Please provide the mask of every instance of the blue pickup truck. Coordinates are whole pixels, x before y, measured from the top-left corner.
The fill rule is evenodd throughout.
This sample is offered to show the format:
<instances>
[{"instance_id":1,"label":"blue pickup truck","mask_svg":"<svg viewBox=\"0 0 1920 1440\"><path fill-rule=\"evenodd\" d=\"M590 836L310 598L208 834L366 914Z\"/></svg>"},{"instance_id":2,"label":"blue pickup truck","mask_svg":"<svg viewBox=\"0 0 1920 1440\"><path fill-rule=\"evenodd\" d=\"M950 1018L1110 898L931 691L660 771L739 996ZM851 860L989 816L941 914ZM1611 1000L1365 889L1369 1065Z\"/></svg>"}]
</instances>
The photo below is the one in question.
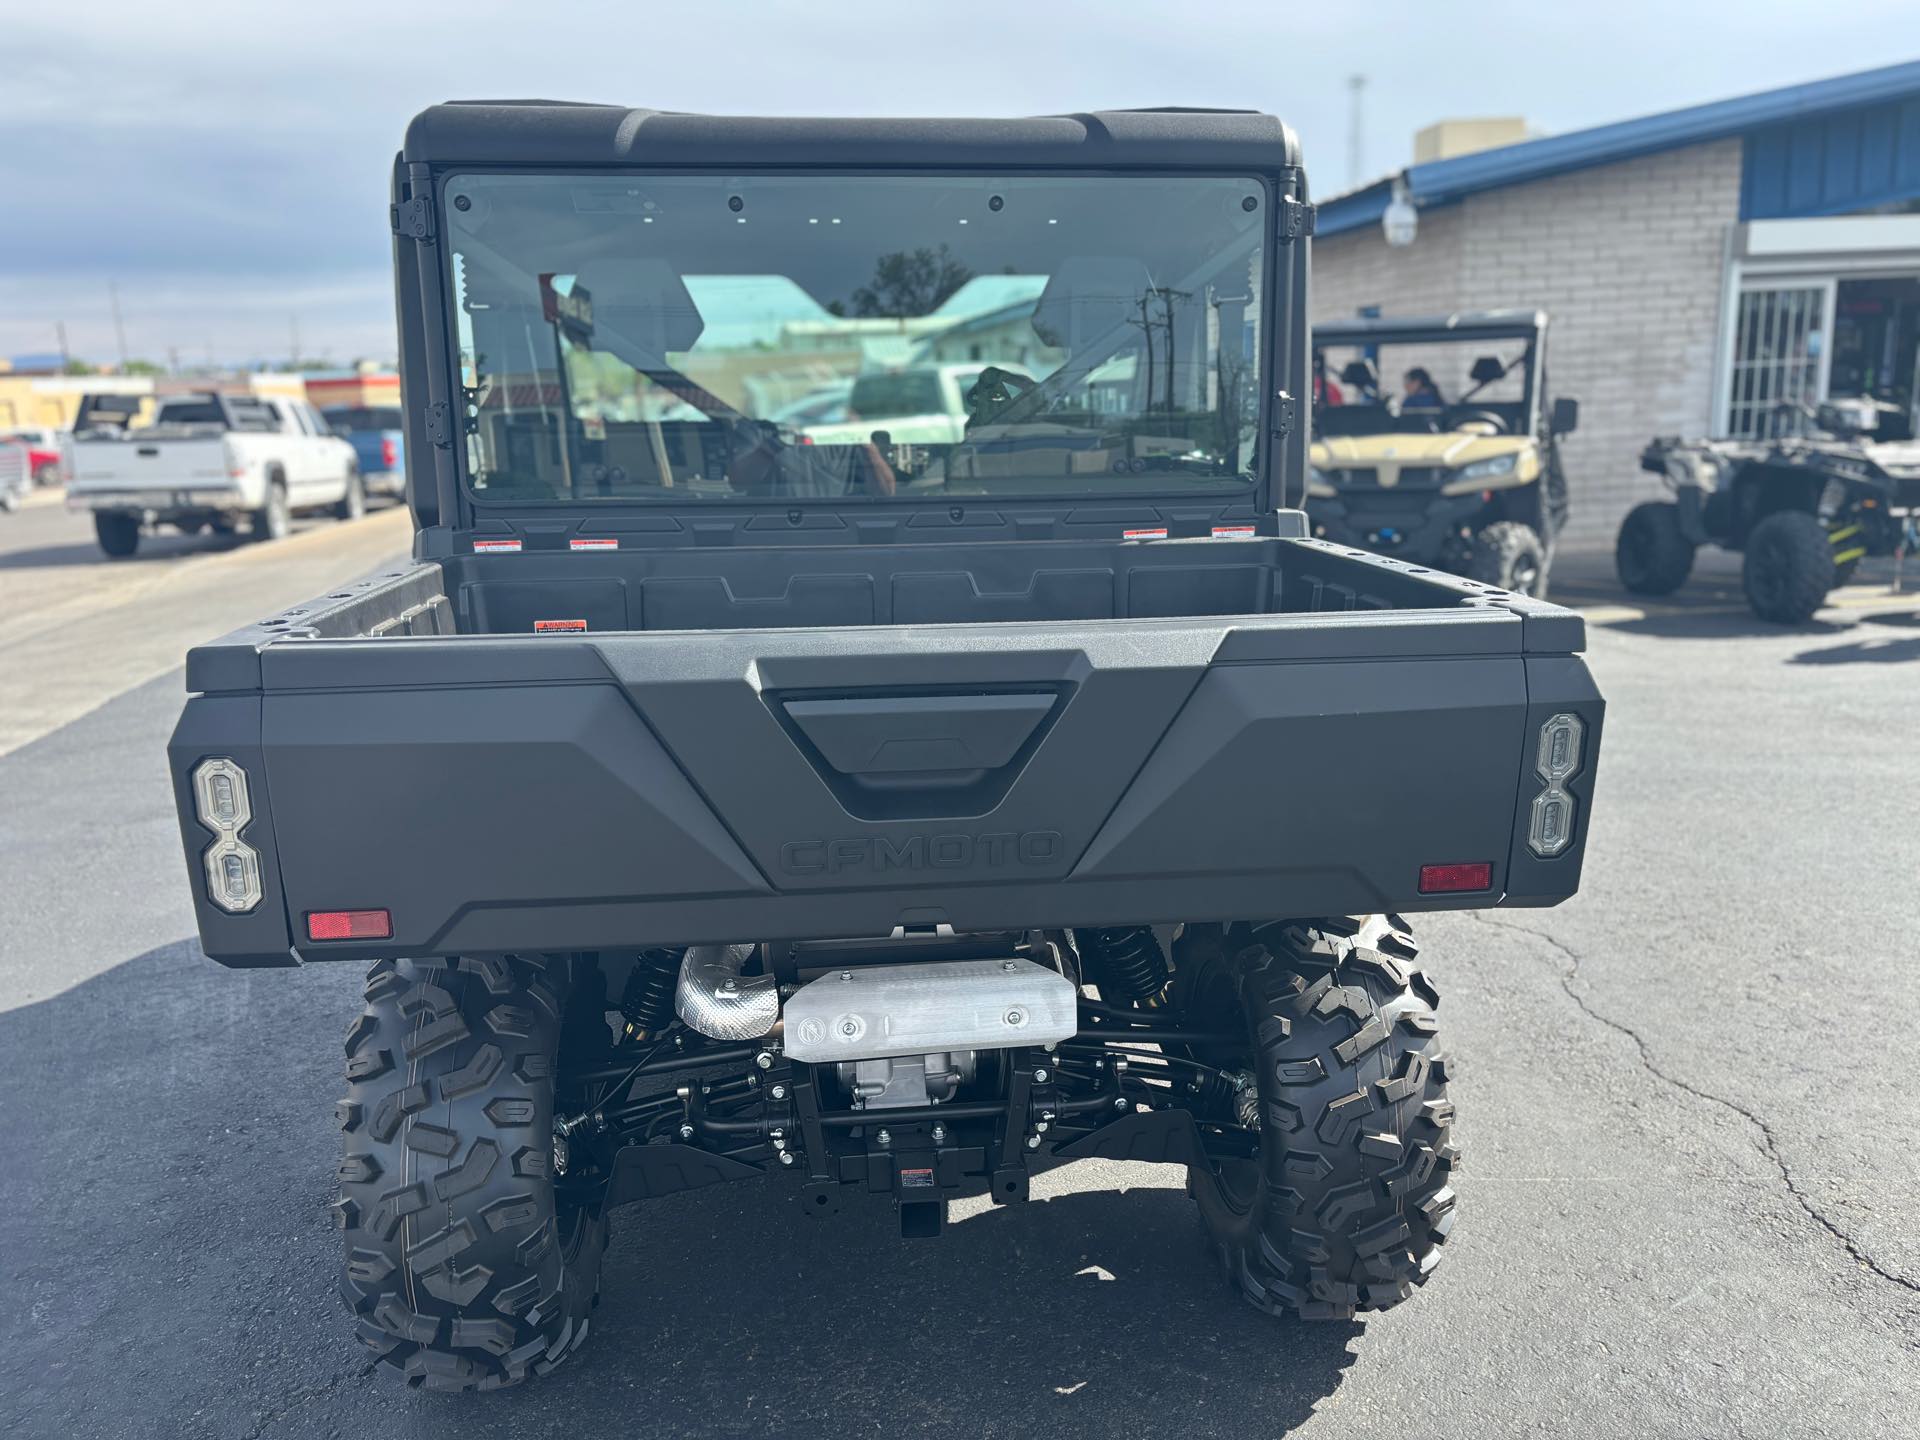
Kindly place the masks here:
<instances>
[{"instance_id":1,"label":"blue pickup truck","mask_svg":"<svg viewBox=\"0 0 1920 1440\"><path fill-rule=\"evenodd\" d=\"M335 434L351 443L356 455L367 495L403 496L405 489L404 429L401 411L395 406L338 406L323 410L322 414Z\"/></svg>"}]
</instances>

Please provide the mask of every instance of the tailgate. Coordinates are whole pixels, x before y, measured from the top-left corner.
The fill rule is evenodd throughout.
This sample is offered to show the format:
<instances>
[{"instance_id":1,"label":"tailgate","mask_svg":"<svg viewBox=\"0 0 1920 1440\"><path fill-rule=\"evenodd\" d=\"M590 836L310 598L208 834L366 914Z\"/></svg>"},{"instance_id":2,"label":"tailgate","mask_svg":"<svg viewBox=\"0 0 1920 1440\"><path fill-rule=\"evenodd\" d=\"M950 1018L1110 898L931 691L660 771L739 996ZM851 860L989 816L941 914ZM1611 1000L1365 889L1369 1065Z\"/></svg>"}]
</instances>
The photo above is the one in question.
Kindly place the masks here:
<instances>
[{"instance_id":1,"label":"tailgate","mask_svg":"<svg viewBox=\"0 0 1920 1440\"><path fill-rule=\"evenodd\" d=\"M1577 657L1525 652L1523 617L1502 608L1316 614L1079 624L282 642L260 651L261 694L194 699L175 739L176 778L217 744L216 710L239 733L258 727L256 834L267 847L268 902L245 928L201 906L209 953L259 957L284 932L308 954L594 949L652 943L884 935L899 927L978 929L1266 917L1559 900L1575 891L1602 706ZM1524 839L1540 725L1554 712L1578 713L1586 726L1573 844L1550 861L1528 855ZM315 910L388 909L392 943L306 946L303 916ZM1422 866L1484 863L1489 884L1475 894L1422 895Z\"/></svg>"},{"instance_id":2,"label":"tailgate","mask_svg":"<svg viewBox=\"0 0 1920 1440\"><path fill-rule=\"evenodd\" d=\"M225 487L230 483L228 446L222 434L203 438L102 440L77 442L74 448L74 475L68 487L70 495L82 495L92 490L135 493Z\"/></svg>"}]
</instances>

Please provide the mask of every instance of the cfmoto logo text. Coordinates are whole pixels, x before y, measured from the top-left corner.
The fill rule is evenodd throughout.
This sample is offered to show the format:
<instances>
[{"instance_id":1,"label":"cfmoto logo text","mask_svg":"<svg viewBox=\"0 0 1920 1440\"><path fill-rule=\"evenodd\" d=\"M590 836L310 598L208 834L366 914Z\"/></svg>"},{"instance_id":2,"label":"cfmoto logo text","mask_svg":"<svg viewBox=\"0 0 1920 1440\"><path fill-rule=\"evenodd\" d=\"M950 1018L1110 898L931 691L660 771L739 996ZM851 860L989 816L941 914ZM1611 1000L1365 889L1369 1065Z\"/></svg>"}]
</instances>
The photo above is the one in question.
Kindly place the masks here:
<instances>
[{"instance_id":1,"label":"cfmoto logo text","mask_svg":"<svg viewBox=\"0 0 1920 1440\"><path fill-rule=\"evenodd\" d=\"M790 841L781 847L781 869L796 875L837 874L852 870L870 871L989 868L1012 865L1043 866L1056 862L1062 853L1063 837L1053 830L972 835L963 833Z\"/></svg>"}]
</instances>

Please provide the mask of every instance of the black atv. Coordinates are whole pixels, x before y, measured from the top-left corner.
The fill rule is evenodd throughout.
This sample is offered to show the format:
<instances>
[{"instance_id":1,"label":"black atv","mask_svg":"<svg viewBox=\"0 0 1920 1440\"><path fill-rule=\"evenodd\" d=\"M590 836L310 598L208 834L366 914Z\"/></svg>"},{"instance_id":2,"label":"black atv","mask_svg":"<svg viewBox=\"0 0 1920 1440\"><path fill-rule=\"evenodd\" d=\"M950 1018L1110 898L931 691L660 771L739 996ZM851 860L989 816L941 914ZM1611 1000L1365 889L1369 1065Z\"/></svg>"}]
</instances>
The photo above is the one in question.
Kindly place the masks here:
<instances>
[{"instance_id":1,"label":"black atv","mask_svg":"<svg viewBox=\"0 0 1920 1440\"><path fill-rule=\"evenodd\" d=\"M1743 586L1754 615L1776 623L1802 624L1820 608L1830 590L1849 581L1862 558L1892 554L1903 545L1920 504L1920 444L1913 441L1910 424L1892 408L1872 401L1846 401L1817 407L1785 406L1769 427L1780 433L1758 438L1703 441L1658 437L1643 450L1641 468L1662 476L1675 493L1674 501L1647 501L1631 509L1622 524L1616 547L1616 569L1625 588L1639 595L1671 594L1688 579L1697 547L1709 543L1744 553Z\"/></svg>"}]
</instances>

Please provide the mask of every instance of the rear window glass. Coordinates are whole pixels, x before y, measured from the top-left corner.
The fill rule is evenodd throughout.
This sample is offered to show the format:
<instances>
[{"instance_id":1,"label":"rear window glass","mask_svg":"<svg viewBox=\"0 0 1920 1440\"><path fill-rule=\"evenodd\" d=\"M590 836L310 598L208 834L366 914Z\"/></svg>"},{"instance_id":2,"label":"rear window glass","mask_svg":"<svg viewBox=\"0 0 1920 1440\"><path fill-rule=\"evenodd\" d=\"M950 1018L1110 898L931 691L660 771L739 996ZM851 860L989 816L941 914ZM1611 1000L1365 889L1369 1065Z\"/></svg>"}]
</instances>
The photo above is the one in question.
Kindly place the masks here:
<instances>
[{"instance_id":1,"label":"rear window glass","mask_svg":"<svg viewBox=\"0 0 1920 1440\"><path fill-rule=\"evenodd\" d=\"M331 427L341 431L364 431L399 430L403 428L400 409L394 407L332 407L322 412Z\"/></svg>"}]
</instances>

